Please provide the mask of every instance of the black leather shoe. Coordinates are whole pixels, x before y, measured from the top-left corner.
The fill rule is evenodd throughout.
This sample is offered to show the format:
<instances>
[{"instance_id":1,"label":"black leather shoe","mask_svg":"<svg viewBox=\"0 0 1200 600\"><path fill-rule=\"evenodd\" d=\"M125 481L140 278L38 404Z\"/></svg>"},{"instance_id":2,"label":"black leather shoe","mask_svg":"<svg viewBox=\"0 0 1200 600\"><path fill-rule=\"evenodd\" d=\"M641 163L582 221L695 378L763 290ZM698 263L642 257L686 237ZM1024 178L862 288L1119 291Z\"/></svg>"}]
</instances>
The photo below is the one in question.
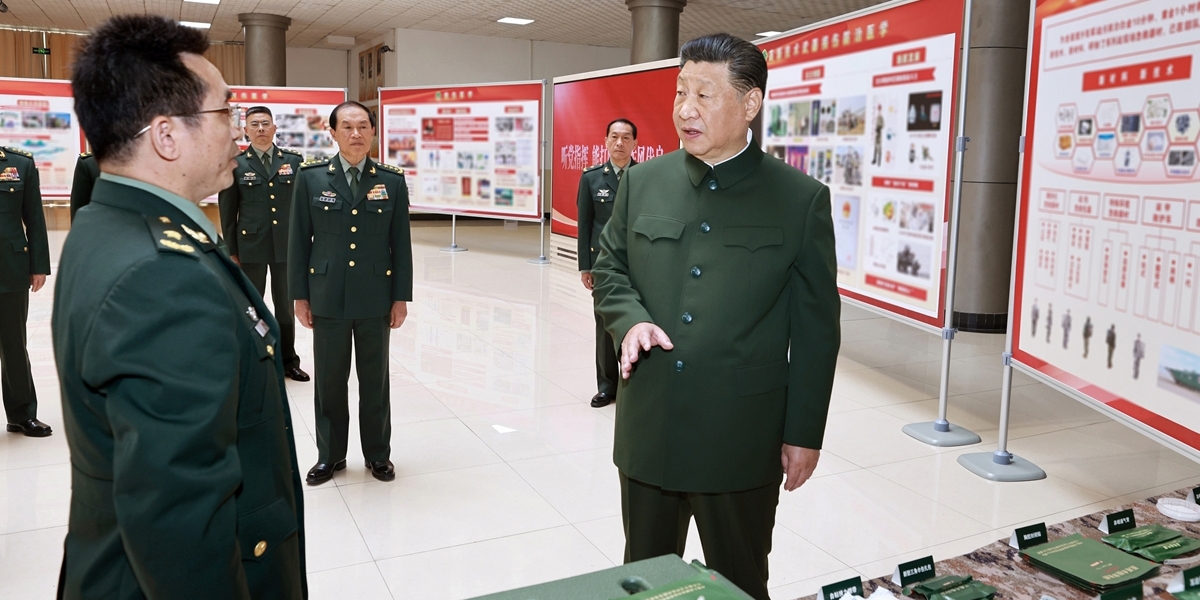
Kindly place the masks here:
<instances>
[{"instance_id":1,"label":"black leather shoe","mask_svg":"<svg viewBox=\"0 0 1200 600\"><path fill-rule=\"evenodd\" d=\"M393 463L389 460L366 463L366 467L371 471L373 477L381 481L391 481L395 479L395 473Z\"/></svg>"},{"instance_id":2,"label":"black leather shoe","mask_svg":"<svg viewBox=\"0 0 1200 600\"><path fill-rule=\"evenodd\" d=\"M50 426L36 419L30 419L17 423L11 423L7 424L7 432L22 433L28 437L46 437L52 435L52 430Z\"/></svg>"},{"instance_id":3,"label":"black leather shoe","mask_svg":"<svg viewBox=\"0 0 1200 600\"><path fill-rule=\"evenodd\" d=\"M615 401L615 397L616 396L604 393L597 393L591 400L590 407L597 408L602 408Z\"/></svg>"},{"instance_id":4,"label":"black leather shoe","mask_svg":"<svg viewBox=\"0 0 1200 600\"><path fill-rule=\"evenodd\" d=\"M285 369L285 376L293 380L300 382L306 382L310 381L310 376L304 371L297 366L291 368Z\"/></svg>"},{"instance_id":5,"label":"black leather shoe","mask_svg":"<svg viewBox=\"0 0 1200 600\"><path fill-rule=\"evenodd\" d=\"M308 473L306 479L308 485L318 485L330 480L333 476L334 472L344 470L346 466L346 461L342 460L334 464L324 463L317 463Z\"/></svg>"}]
</instances>

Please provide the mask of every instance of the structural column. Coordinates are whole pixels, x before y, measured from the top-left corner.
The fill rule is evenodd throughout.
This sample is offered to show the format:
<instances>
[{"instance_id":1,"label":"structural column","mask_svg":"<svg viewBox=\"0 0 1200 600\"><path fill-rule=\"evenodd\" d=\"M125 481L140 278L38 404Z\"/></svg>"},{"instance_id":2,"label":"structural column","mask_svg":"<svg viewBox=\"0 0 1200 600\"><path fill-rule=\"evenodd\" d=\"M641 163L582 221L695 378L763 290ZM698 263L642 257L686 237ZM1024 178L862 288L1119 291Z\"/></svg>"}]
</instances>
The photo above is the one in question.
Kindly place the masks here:
<instances>
[{"instance_id":1,"label":"structural column","mask_svg":"<svg viewBox=\"0 0 1200 600\"><path fill-rule=\"evenodd\" d=\"M245 36L245 85L258 86L286 86L286 32L292 20L284 16L256 13L241 13L237 16L244 28Z\"/></svg>"},{"instance_id":2,"label":"structural column","mask_svg":"<svg viewBox=\"0 0 1200 600\"><path fill-rule=\"evenodd\" d=\"M631 64L635 64L677 57L679 49L679 18L688 0L624 0L632 15L632 31Z\"/></svg>"}]
</instances>

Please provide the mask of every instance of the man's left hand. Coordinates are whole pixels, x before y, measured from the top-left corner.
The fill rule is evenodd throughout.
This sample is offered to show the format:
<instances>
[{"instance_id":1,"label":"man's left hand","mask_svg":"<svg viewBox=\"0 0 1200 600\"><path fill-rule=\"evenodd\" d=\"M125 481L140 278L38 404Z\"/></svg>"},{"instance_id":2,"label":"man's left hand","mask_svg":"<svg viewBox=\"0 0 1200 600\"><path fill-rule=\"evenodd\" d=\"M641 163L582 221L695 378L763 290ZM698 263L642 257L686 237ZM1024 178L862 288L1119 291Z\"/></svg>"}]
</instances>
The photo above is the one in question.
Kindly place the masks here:
<instances>
[{"instance_id":1,"label":"man's left hand","mask_svg":"<svg viewBox=\"0 0 1200 600\"><path fill-rule=\"evenodd\" d=\"M32 292L38 292L44 285L46 281L46 274L34 274L30 276L30 288Z\"/></svg>"},{"instance_id":2,"label":"man's left hand","mask_svg":"<svg viewBox=\"0 0 1200 600\"><path fill-rule=\"evenodd\" d=\"M786 477L784 489L789 492L793 491L805 483L811 476L817 466L820 454L820 450L805 448L784 443L782 447L782 464Z\"/></svg>"},{"instance_id":3,"label":"man's left hand","mask_svg":"<svg viewBox=\"0 0 1200 600\"><path fill-rule=\"evenodd\" d=\"M403 301L397 301L393 303L390 315L390 327L393 329L399 328L405 322L407 315L407 303Z\"/></svg>"}]
</instances>

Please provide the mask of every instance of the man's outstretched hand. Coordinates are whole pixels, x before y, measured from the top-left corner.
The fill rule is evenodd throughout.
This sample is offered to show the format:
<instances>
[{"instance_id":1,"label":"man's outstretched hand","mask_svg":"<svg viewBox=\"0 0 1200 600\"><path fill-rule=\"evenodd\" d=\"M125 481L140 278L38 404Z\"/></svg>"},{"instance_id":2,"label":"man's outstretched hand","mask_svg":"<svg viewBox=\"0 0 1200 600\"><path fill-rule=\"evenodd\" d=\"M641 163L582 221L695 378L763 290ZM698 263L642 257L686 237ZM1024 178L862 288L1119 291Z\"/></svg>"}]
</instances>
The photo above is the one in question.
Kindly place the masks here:
<instances>
[{"instance_id":1,"label":"man's outstretched hand","mask_svg":"<svg viewBox=\"0 0 1200 600\"><path fill-rule=\"evenodd\" d=\"M637 361L642 351L648 351L655 346L661 347L665 350L671 350L673 345L666 333L658 326L649 322L642 322L632 327L626 334L621 344L621 355L620 370L622 379L629 379L634 365Z\"/></svg>"}]
</instances>

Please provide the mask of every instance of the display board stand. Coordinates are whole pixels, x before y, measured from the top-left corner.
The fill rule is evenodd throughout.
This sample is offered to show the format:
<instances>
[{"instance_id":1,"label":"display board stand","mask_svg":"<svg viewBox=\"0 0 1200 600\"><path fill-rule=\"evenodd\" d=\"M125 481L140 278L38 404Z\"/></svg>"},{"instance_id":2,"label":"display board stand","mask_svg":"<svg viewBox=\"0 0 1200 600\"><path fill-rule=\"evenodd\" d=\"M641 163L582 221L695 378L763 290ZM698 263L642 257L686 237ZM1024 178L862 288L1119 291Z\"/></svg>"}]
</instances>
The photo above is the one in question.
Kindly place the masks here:
<instances>
[{"instance_id":1,"label":"display board stand","mask_svg":"<svg viewBox=\"0 0 1200 600\"><path fill-rule=\"evenodd\" d=\"M451 243L449 246L440 248L441 251L453 253L467 251L467 248L458 246L456 242L456 215L452 214Z\"/></svg>"},{"instance_id":2,"label":"display board stand","mask_svg":"<svg viewBox=\"0 0 1200 600\"><path fill-rule=\"evenodd\" d=\"M543 217L539 223L539 245L540 253L539 257L527 260L528 263L540 266L548 265L551 261L547 258L545 248L546 239L545 228L546 219Z\"/></svg>"}]
</instances>

